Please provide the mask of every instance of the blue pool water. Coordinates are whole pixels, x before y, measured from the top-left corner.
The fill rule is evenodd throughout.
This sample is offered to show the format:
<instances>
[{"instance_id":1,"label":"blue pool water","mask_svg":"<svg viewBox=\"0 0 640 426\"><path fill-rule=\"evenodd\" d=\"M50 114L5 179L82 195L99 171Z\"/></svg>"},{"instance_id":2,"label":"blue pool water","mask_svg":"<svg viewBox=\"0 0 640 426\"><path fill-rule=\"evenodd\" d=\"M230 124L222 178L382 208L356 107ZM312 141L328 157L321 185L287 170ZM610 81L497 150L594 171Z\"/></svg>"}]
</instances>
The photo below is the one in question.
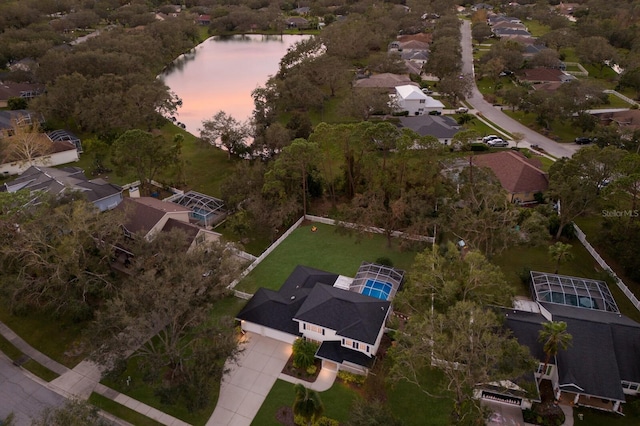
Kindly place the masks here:
<instances>
[{"instance_id":1,"label":"blue pool water","mask_svg":"<svg viewBox=\"0 0 640 426\"><path fill-rule=\"evenodd\" d=\"M368 279L362 291L362 294L374 297L383 300L388 300L391 293L392 288L393 288L392 284L386 282L378 281L372 279Z\"/></svg>"}]
</instances>

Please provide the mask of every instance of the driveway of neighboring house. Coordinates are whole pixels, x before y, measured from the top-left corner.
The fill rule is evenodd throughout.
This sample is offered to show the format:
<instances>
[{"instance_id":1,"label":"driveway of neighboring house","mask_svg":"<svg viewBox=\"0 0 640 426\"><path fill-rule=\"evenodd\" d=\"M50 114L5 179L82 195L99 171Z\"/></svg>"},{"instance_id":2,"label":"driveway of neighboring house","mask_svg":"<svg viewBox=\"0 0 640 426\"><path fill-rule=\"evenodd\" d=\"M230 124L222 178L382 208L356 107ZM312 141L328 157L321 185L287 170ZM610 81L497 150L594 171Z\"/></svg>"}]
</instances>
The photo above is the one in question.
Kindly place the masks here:
<instances>
[{"instance_id":1,"label":"driveway of neighboring house","mask_svg":"<svg viewBox=\"0 0 640 426\"><path fill-rule=\"evenodd\" d=\"M493 401L483 400L482 405L486 406L493 412L486 424L488 426L521 426L525 425L522 411L520 407Z\"/></svg>"},{"instance_id":2,"label":"driveway of neighboring house","mask_svg":"<svg viewBox=\"0 0 640 426\"><path fill-rule=\"evenodd\" d=\"M250 425L272 387L279 376L291 354L291 345L269 338L246 332L243 345L244 351L240 354L237 364L228 365L231 371L223 378L217 405L206 426L246 426Z\"/></svg>"}]
</instances>

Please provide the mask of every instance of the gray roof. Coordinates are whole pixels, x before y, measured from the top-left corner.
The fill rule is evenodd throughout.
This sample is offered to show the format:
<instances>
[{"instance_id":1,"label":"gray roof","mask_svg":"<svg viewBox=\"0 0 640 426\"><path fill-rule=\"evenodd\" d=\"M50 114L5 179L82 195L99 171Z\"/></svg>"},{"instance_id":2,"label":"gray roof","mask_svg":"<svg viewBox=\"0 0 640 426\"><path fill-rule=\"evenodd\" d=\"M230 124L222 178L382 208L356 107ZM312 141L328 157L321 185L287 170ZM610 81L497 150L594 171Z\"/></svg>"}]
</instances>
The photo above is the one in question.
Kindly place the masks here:
<instances>
[{"instance_id":1,"label":"gray roof","mask_svg":"<svg viewBox=\"0 0 640 426\"><path fill-rule=\"evenodd\" d=\"M351 363L369 368L372 366L375 360L375 356L370 357L361 352L350 350L342 346L340 342L336 341L325 341L319 347L315 355L319 358L341 363L346 361Z\"/></svg>"},{"instance_id":2,"label":"gray roof","mask_svg":"<svg viewBox=\"0 0 640 426\"><path fill-rule=\"evenodd\" d=\"M563 321L567 323L567 332L572 335L572 344L568 349L560 351L556 357L560 389L608 399L625 401L621 380L640 382L640 363L636 362L640 354L640 324L620 314L595 310L587 310L579 308L548 303L540 304L551 313L553 321ZM513 333L520 343L528 347L533 356L542 362L545 358L542 345L538 340L541 324L547 321L541 314L509 309L504 309L505 324Z\"/></svg>"},{"instance_id":3,"label":"gray roof","mask_svg":"<svg viewBox=\"0 0 640 426\"><path fill-rule=\"evenodd\" d=\"M383 325L390 307L390 302L382 300L351 291L345 290L324 284L316 284L296 314L295 319L310 323L333 330L339 335L373 345L374 344Z\"/></svg>"},{"instance_id":4,"label":"gray roof","mask_svg":"<svg viewBox=\"0 0 640 426\"><path fill-rule=\"evenodd\" d=\"M401 117L400 120L401 126L413 130L417 133L422 136L430 135L440 139L450 139L461 130L461 126L456 121L450 117L444 116L433 116L424 114L426 115L410 117Z\"/></svg>"},{"instance_id":5,"label":"gray roof","mask_svg":"<svg viewBox=\"0 0 640 426\"><path fill-rule=\"evenodd\" d=\"M297 266L278 292L260 288L238 314L236 318L265 326L294 335L300 336L297 320L307 322L336 331L341 336L374 345L391 306L390 302L331 286L339 276L335 274L304 266Z\"/></svg>"},{"instance_id":6,"label":"gray roof","mask_svg":"<svg viewBox=\"0 0 640 426\"><path fill-rule=\"evenodd\" d=\"M26 110L0 110L0 129L12 129L13 125L12 121L16 119L26 118L30 121L34 119L41 123L44 122L44 118L40 115L32 111Z\"/></svg>"},{"instance_id":7,"label":"gray roof","mask_svg":"<svg viewBox=\"0 0 640 426\"><path fill-rule=\"evenodd\" d=\"M68 190L78 191L84 194L88 201L95 202L108 197L122 192L122 188L116 185L107 182L101 179L88 180L84 174L82 169L75 167L53 168L47 167L31 166L26 170L17 178L10 182L5 183L5 187L8 192L14 192L19 190L44 191L56 195Z\"/></svg>"}]
</instances>

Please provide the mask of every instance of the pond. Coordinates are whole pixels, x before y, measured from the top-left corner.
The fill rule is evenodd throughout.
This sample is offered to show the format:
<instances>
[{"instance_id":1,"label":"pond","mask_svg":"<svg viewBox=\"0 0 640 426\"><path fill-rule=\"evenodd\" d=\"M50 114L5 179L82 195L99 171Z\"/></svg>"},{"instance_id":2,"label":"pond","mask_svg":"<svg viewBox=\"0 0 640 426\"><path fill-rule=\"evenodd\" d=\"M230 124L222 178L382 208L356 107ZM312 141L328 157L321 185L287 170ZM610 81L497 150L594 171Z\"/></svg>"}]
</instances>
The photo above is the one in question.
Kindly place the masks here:
<instances>
[{"instance_id":1,"label":"pond","mask_svg":"<svg viewBox=\"0 0 640 426\"><path fill-rule=\"evenodd\" d=\"M177 121L184 124L187 131L197 136L202 125L202 121L210 118L221 110L241 121L249 119L254 108L251 92L256 88L264 85L269 77L278 71L280 60L291 45L308 37L304 35L238 35L227 37L211 37L189 52L176 59L160 77L165 83L183 102L176 115Z\"/></svg>"}]
</instances>

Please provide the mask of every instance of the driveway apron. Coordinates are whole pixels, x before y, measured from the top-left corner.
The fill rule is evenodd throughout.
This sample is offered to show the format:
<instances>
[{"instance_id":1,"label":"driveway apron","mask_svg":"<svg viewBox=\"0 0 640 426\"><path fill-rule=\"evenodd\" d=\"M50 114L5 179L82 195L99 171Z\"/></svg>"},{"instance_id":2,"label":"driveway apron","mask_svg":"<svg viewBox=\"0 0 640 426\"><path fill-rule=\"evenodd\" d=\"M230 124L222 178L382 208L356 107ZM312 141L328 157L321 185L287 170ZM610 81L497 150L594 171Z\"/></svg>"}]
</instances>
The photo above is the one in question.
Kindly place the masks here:
<instances>
[{"instance_id":1,"label":"driveway apron","mask_svg":"<svg viewBox=\"0 0 640 426\"><path fill-rule=\"evenodd\" d=\"M206 426L246 426L250 425L265 399L285 365L291 354L291 345L280 341L250 333L246 333L244 337L243 351L240 355L237 364L229 364L230 372L224 376L217 405Z\"/></svg>"}]
</instances>

